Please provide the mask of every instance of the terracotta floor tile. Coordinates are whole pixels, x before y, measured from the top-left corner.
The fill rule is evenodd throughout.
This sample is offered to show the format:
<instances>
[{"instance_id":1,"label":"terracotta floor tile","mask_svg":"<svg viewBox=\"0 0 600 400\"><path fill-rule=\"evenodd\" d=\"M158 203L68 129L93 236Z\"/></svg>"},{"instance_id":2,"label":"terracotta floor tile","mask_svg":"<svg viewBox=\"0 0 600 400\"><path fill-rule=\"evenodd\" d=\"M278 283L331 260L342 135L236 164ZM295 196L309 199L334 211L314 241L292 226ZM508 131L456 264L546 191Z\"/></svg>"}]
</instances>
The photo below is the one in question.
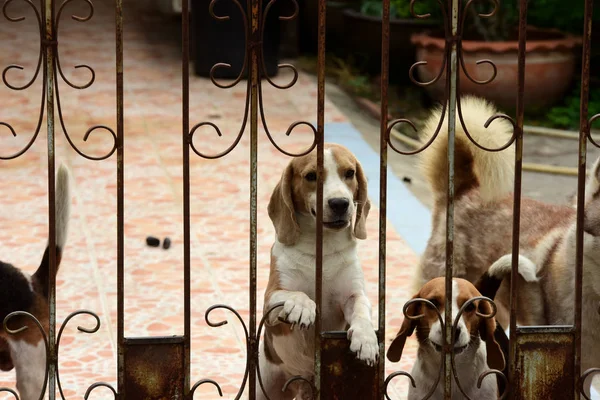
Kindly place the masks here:
<instances>
[{"instance_id":1,"label":"terracotta floor tile","mask_svg":"<svg viewBox=\"0 0 600 400\"><path fill-rule=\"evenodd\" d=\"M125 2L124 118L125 232L125 332L127 336L183 334L183 309L182 146L180 32L177 24L134 2ZM243 126L247 83L243 81L229 91L216 88L209 80L190 76L190 126L206 121L218 125L222 138L209 126L198 129L193 142L199 151L212 154L224 151L243 133L236 148L220 160L205 160L190 151L192 382L209 377L219 381L227 399L234 396L242 380L245 363L243 327L232 313L217 309L209 316L213 322L227 320L229 324L213 329L204 320L209 306L218 303L233 306L247 322L250 311L248 298L249 176L250 132L249 121ZM60 348L61 381L67 398L81 398L90 385L101 380L116 385L117 261L116 154L103 161L90 161L75 153L56 118L56 160L68 164L73 174L73 204L70 234L57 281L57 325L61 326L70 313L85 308L98 314L101 324L97 333L87 334L77 330L77 326L93 328L96 320L84 314L73 319L65 329ZM116 89L113 2L96 0L94 17L84 24L73 21L69 15L88 15L85 2L73 2L61 17L59 53L65 77L79 85L89 80L89 71L72 67L85 63L95 70L95 83L85 90L71 89L61 77L57 77L65 126L70 139L81 152L99 157L110 152L115 142L107 129L96 129L85 142L84 133L98 124L116 131ZM277 145L295 153L309 147L315 138L309 125L298 125L288 137L285 133L296 120L315 124L317 87L315 78L301 72L295 87L281 92L264 81L261 86L266 118L258 122L259 162L258 215L258 315L259 319L268 275L269 251L274 235L266 210L269 196L288 160L271 143L264 125ZM0 250L4 259L32 273L40 261L47 239L47 145L45 117L38 136L30 149L17 160L0 162L2 205L0 209ZM11 15L27 15L27 19L19 24L0 20L0 65L23 64L24 71L8 71L11 84L24 85L35 73L39 43L32 12L23 1L11 3ZM14 137L0 125L1 156L24 149L37 127L42 87L41 74L29 90L13 91L0 84L0 120L12 124L19 136ZM393 229L388 229L387 322L386 340L390 342L401 325L401 306L410 296L410 277L417 258ZM378 211L374 209L368 222L369 239L359 245L368 284L368 293L376 312L378 252ZM386 366L387 373L399 368L409 369L414 359L415 343L410 339L401 364ZM172 243L170 250L146 247L146 236L169 237ZM346 117L326 99L326 122L346 122ZM408 381L399 377L392 386L396 400L404 397ZM213 386L201 386L197 398L218 398ZM1 373L0 386L14 387L14 374ZM89 399L112 398L108 389L97 388ZM284 70L275 82L289 82L291 72Z\"/></svg>"}]
</instances>

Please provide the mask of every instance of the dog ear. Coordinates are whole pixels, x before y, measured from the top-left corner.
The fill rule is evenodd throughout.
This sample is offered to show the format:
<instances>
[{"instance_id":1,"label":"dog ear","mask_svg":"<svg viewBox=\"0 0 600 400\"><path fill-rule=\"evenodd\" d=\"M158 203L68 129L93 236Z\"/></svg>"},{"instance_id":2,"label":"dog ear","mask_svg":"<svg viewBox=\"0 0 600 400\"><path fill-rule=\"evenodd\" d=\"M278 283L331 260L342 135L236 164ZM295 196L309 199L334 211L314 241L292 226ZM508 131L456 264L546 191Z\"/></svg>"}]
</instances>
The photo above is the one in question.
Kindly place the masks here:
<instances>
[{"instance_id":1,"label":"dog ear","mask_svg":"<svg viewBox=\"0 0 600 400\"><path fill-rule=\"evenodd\" d=\"M0 337L0 370L6 372L11 371L14 367L8 344L5 338Z\"/></svg>"},{"instance_id":2,"label":"dog ear","mask_svg":"<svg viewBox=\"0 0 600 400\"><path fill-rule=\"evenodd\" d=\"M417 321L409 319L405 316L400 330L392 342L386 354L387 359L392 362L398 362L401 358L402 353L406 342L407 337L412 335L417 325ZM408 308L407 313L408 315L415 316L418 312L420 305L412 303ZM417 298L420 295L415 295L413 299Z\"/></svg>"},{"instance_id":3,"label":"dog ear","mask_svg":"<svg viewBox=\"0 0 600 400\"><path fill-rule=\"evenodd\" d=\"M356 174L358 185L358 192L355 200L357 203L356 218L354 232L355 237L359 239L367 239L366 221L370 208L370 202L368 198L367 180L361 165L357 160L356 169Z\"/></svg>"},{"instance_id":4,"label":"dog ear","mask_svg":"<svg viewBox=\"0 0 600 400\"><path fill-rule=\"evenodd\" d=\"M293 168L290 163L283 173L280 181L276 186L271 196L268 207L268 214L274 226L277 236L278 241L285 245L293 245L297 240L299 236L299 226L297 222L292 196L292 190Z\"/></svg>"},{"instance_id":5,"label":"dog ear","mask_svg":"<svg viewBox=\"0 0 600 400\"><path fill-rule=\"evenodd\" d=\"M490 318L486 318L480 317L479 328L480 337L486 342L487 362L489 367L503 372L505 365L505 359L501 347L495 339L496 321L494 317ZM479 310L481 314L490 315L492 312L492 308L489 302L485 301L479 301Z\"/></svg>"}]
</instances>

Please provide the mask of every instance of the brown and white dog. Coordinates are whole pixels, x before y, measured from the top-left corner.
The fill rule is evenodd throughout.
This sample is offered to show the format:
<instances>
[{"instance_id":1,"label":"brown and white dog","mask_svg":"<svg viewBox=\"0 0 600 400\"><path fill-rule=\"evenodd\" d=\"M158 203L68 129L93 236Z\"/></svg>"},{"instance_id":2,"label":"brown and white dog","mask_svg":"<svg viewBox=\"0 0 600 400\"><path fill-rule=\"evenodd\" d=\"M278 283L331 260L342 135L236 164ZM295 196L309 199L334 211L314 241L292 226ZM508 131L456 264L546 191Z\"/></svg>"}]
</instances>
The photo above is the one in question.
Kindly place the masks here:
<instances>
[{"instance_id":1,"label":"brown and white dog","mask_svg":"<svg viewBox=\"0 0 600 400\"><path fill-rule=\"evenodd\" d=\"M270 276L264 299L264 311L283 301L284 307L273 311L265 325L265 334L260 350L260 369L266 392L271 400L303 398L302 390L297 388L282 393L283 384L292 376L301 376L310 380L314 373L314 324L316 316L315 285L317 158L314 151L308 155L293 159L286 168L270 199L268 212L276 231L277 238L271 250ZM323 265L322 330L327 331L347 329L352 351L368 365L376 365L378 353L378 342L371 320L371 305L365 293L363 272L357 254L357 239L366 239L366 220L370 206L367 194L367 181L360 163L347 148L335 144L326 144L324 149L323 204ZM263 392L258 387L257 398L265 399Z\"/></svg>"},{"instance_id":2,"label":"brown and white dog","mask_svg":"<svg viewBox=\"0 0 600 400\"><path fill-rule=\"evenodd\" d=\"M466 306L456 325L455 338L453 346L457 376L461 387L470 399L487 400L496 400L498 396L498 384L490 377L483 379L481 389L477 387L479 377L491 368L501 371L505 370L505 353L509 349L503 349L495 337L497 327L495 318L485 318L481 316L492 315L492 307L488 301L476 300ZM445 331L436 311L428 304L417 302L408 306L407 314L414 317L424 315L415 321L405 317L400 330L388 349L387 358L392 362L399 362L407 338L416 330L419 343L417 358L411 373L417 387L410 387L408 396L409 400L423 399L432 390L432 386L438 381L431 399L443 398L444 382L440 375L441 359L441 352L445 342ZM460 278L454 278L452 284L452 309L453 321L457 318L459 310L471 299L481 296L485 296L493 300L500 285L504 279L511 271L511 255L508 254L497 260L475 284ZM428 281L412 299L425 299L432 303L443 317L445 306L445 278L439 277ZM533 282L537 281L535 274L536 267L527 257L519 256L519 272L526 281ZM452 388L452 399L466 399L454 381Z\"/></svg>"},{"instance_id":3,"label":"brown and white dog","mask_svg":"<svg viewBox=\"0 0 600 400\"><path fill-rule=\"evenodd\" d=\"M513 200L511 195L514 165L513 147L500 152L487 152L475 147L457 121L455 141L455 191L454 266L457 276L473 281L496 259L502 255L511 252ZM520 325L540 325L573 324L575 287L576 210L569 206L556 206L523 197L521 204L520 239L520 253L528 257L537 265L539 282L527 283L519 278L517 320ZM586 188L584 227L583 304L582 348L587 349L582 354L582 370L600 366L600 316L597 311L600 300L600 159L592 167ZM445 273L445 222L447 187L447 122L443 123L440 134L431 147L423 152L422 169L434 195L433 220L433 231L420 263L421 284ZM498 148L508 142L513 132L513 125L500 118L484 128L485 122L498 111L482 99L467 97L462 99L462 114L469 133L478 143L489 148ZM498 292L498 322L506 328L508 324L508 278ZM426 128L425 140L431 136L441 116L438 109L431 115Z\"/></svg>"},{"instance_id":4,"label":"brown and white dog","mask_svg":"<svg viewBox=\"0 0 600 400\"><path fill-rule=\"evenodd\" d=\"M50 261L50 250L47 246L41 262L35 273L31 276L11 265L0 261L0 370L5 371L10 371L14 368L16 372L17 389L22 400L36 400L40 397L44 383L46 367L46 351L45 342L41 332L30 318L18 316L11 318L6 326L13 331L27 325L27 329L20 333L12 335L5 331L1 325L8 314L17 311L24 311L30 313L38 319L47 335L49 328L49 321L48 288ZM56 177L56 236L55 240L57 269L60 263L67 236L70 206L69 172L65 166L61 165L58 169Z\"/></svg>"}]
</instances>

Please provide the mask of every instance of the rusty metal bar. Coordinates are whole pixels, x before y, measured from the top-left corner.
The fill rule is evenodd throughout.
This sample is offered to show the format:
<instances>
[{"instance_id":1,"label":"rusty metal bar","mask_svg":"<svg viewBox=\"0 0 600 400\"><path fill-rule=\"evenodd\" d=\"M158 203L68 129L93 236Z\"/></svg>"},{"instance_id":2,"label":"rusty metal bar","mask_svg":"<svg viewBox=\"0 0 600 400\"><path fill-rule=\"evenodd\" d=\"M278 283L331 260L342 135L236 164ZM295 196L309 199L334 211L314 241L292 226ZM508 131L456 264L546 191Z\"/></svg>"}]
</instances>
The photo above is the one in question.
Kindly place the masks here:
<instances>
[{"instance_id":1,"label":"rusty metal bar","mask_svg":"<svg viewBox=\"0 0 600 400\"><path fill-rule=\"evenodd\" d=\"M516 104L516 123L514 126L515 132L515 168L513 198L513 223L512 246L512 259L511 274L514 278L518 276L520 229L521 199L522 183L523 134L524 116L524 103L523 99L525 84L526 39L527 27L527 0L520 0L519 5L519 38L518 61L518 88ZM518 333L517 328L517 307L518 279L511 279L510 286L510 298L509 302L510 310L509 379L509 394L512 390L511 387L515 380L517 371L516 366L516 361L518 345L517 338Z\"/></svg>"},{"instance_id":2,"label":"rusty metal bar","mask_svg":"<svg viewBox=\"0 0 600 400\"><path fill-rule=\"evenodd\" d=\"M257 267L257 180L258 126L258 91L260 77L259 62L261 58L261 37L260 24L262 0L248 0L248 8L251 12L250 22L251 30L249 46L245 51L250 52L249 74L251 78L250 133L250 237L249 302L249 320L248 329L249 335L248 342L248 383L250 398L254 398L256 391L256 371L258 360L258 348L256 315Z\"/></svg>"},{"instance_id":3,"label":"rusty metal bar","mask_svg":"<svg viewBox=\"0 0 600 400\"><path fill-rule=\"evenodd\" d=\"M326 23L326 0L318 0L318 64L317 68L318 82L317 107L317 133L316 137L317 147L317 200L316 227L315 294L316 312L317 314L315 324L315 383L316 393L315 400L319 400L321 396L321 355L322 307L323 237L323 215L324 147L325 77Z\"/></svg>"},{"instance_id":4,"label":"rusty metal bar","mask_svg":"<svg viewBox=\"0 0 600 400\"><path fill-rule=\"evenodd\" d=\"M387 138L388 114L389 57L390 23L390 0L383 0L382 27L381 90L380 149L380 186L379 201L380 205L379 218L379 253L378 257L379 269L378 273L379 277L378 306L378 331L379 353L378 376L379 390L380 396L385 390L384 386L385 378L385 332L386 310L386 253L387 205Z\"/></svg>"},{"instance_id":5,"label":"rusty metal bar","mask_svg":"<svg viewBox=\"0 0 600 400\"><path fill-rule=\"evenodd\" d=\"M48 347L46 364L48 368L48 395L50 400L55 400L56 384L57 353L56 344L56 245L55 210L55 142L54 101L55 63L55 55L54 8L54 0L44 0L43 5L43 18L45 22L45 59L46 77L47 139L48 161L48 189L49 251L48 301L49 315Z\"/></svg>"},{"instance_id":6,"label":"rusty metal bar","mask_svg":"<svg viewBox=\"0 0 600 400\"><path fill-rule=\"evenodd\" d=\"M574 369L575 399L579 400L581 395L579 388L582 388L581 375L581 363L582 351L581 346L582 324L582 299L584 242L583 231L585 198L586 161L587 149L587 140L590 133L590 123L588 115L588 110L590 75L590 68L592 33L593 0L585 0L583 39L581 83L580 108L580 122L578 163L577 202L576 241L576 253L574 321Z\"/></svg>"},{"instance_id":7,"label":"rusty metal bar","mask_svg":"<svg viewBox=\"0 0 600 400\"><path fill-rule=\"evenodd\" d=\"M118 359L118 380L117 393L124 393L125 387L124 369L125 357L124 318L124 114L123 55L123 0L115 0L116 18L116 67L117 115L117 297L117 337Z\"/></svg>"},{"instance_id":8,"label":"rusty metal bar","mask_svg":"<svg viewBox=\"0 0 600 400\"><path fill-rule=\"evenodd\" d=\"M452 285L454 254L454 162L455 140L457 93L458 89L458 61L457 57L458 41L452 40L450 49L446 50L450 52L448 71L448 84L449 90L448 107L448 147L447 151L448 159L448 192L446 216L446 240L445 305L444 327L445 331L444 360L443 370L444 378L444 399L450 400L452 396L452 332L453 319L452 312ZM459 24L460 0L449 0L449 5L451 9L451 33L453 38L457 37Z\"/></svg>"},{"instance_id":9,"label":"rusty metal bar","mask_svg":"<svg viewBox=\"0 0 600 400\"><path fill-rule=\"evenodd\" d=\"M189 29L189 0L182 0L182 142L183 164L183 219L184 249L183 253L184 259L184 365L185 375L184 390L187 398L190 390L191 358L191 314L191 289L190 285L191 279L190 218L190 182L189 153L188 135L189 131L189 61L190 56Z\"/></svg>"}]
</instances>

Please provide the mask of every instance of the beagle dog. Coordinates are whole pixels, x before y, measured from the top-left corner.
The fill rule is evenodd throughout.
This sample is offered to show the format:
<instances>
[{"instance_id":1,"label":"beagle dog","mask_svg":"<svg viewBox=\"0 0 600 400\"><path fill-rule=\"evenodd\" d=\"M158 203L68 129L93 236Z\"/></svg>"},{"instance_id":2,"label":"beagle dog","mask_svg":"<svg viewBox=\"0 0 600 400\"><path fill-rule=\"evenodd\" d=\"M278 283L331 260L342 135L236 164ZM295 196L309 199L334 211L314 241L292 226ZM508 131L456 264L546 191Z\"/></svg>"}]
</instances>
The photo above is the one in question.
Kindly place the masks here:
<instances>
[{"instance_id":1,"label":"beagle dog","mask_svg":"<svg viewBox=\"0 0 600 400\"><path fill-rule=\"evenodd\" d=\"M487 121L499 112L493 105L482 99L464 96L461 100L462 122L456 126L455 142L454 211L454 275L474 282L493 261L512 250L514 200L512 195L515 157L513 146L497 152L484 151L473 144L472 140L489 149L500 149L512 140L514 128L506 119L499 118L487 125ZM554 205L523 197L520 201L520 234L519 253L527 256L537 265L539 282L529 283L518 277L518 294L517 321L519 325L572 325L574 321L576 266L577 220L576 209L569 205ZM600 367L600 314L597 309L600 302L600 157L590 169L585 189L583 235L582 324L581 347L581 371ZM432 213L432 233L420 261L419 276L415 282L416 288L433 278L444 275L446 232L445 221L448 188L447 177L447 115L436 109L426 122L422 141L427 142L437 129L440 119L444 118L439 131L439 135L427 150L421 153L421 170L429 184L434 201ZM499 289L496 303L498 307L497 321L506 327L509 321L510 281L509 277ZM584 385L585 394L589 397L591 378Z\"/></svg>"},{"instance_id":2,"label":"beagle dog","mask_svg":"<svg viewBox=\"0 0 600 400\"><path fill-rule=\"evenodd\" d=\"M37 400L42 393L46 368L46 349L43 334L32 319L22 316L11 317L7 322L7 327L11 330L17 330L26 326L25 330L15 335L5 331L2 323L9 314L18 311L22 311L32 314L40 323L47 335L49 328L49 311L48 284L50 277L50 250L47 245L40 265L33 275L28 274L8 263L0 261L0 370L9 371L15 368L17 387L21 400ZM55 191L56 201L55 205L56 215L55 221L56 231L56 269L59 267L67 236L70 208L69 170L62 164L57 170Z\"/></svg>"},{"instance_id":3,"label":"beagle dog","mask_svg":"<svg viewBox=\"0 0 600 400\"><path fill-rule=\"evenodd\" d=\"M316 318L315 287L317 183L317 155L315 150L308 155L292 159L272 193L267 212L276 230L276 240L271 250L270 276L264 297L264 313L279 303L284 303L281 308L273 310L266 319L264 339L260 348L260 367L265 394L257 384L257 399L295 399L305 398L301 388L292 388L284 393L282 388L287 380L294 376L301 376L310 381L314 374L314 323ZM372 366L378 362L378 340L371 321L371 305L365 293L363 272L357 254L357 239L366 239L366 220L370 207L367 192L367 181L361 165L353 154L342 145L326 144L324 150L323 191L323 255L322 330L327 331L348 330L347 336L351 343L350 348L359 359Z\"/></svg>"},{"instance_id":4,"label":"beagle dog","mask_svg":"<svg viewBox=\"0 0 600 400\"><path fill-rule=\"evenodd\" d=\"M482 300L476 300L466 305L457 322L454 336L453 351L455 355L456 376L465 394L472 400L496 400L503 387L501 380L496 381L490 377L483 379L478 389L478 380L488 369L505 370L505 359L508 351L506 339L499 342L498 336L506 338L505 334L496 323L490 302ZM424 299L429 302L412 302L406 309L407 315L418 318L410 319L405 317L400 330L388 349L387 358L392 362L399 362L407 338L416 330L419 343L417 358L411 373L417 386L409 388L408 400L423 399L433 389L432 399L442 399L444 392L444 381L441 375L442 350L445 344L445 327L438 317L437 309L443 319L445 302L445 277L430 279L412 299ZM482 296L493 299L504 278L511 273L511 254L500 257L474 284L462 278L452 278L452 315L455 322L461 308L471 299ZM535 264L525 257L519 256L519 273L525 280L532 282L537 280ZM456 378L452 384L452 399L467 399L457 387Z\"/></svg>"}]
</instances>

